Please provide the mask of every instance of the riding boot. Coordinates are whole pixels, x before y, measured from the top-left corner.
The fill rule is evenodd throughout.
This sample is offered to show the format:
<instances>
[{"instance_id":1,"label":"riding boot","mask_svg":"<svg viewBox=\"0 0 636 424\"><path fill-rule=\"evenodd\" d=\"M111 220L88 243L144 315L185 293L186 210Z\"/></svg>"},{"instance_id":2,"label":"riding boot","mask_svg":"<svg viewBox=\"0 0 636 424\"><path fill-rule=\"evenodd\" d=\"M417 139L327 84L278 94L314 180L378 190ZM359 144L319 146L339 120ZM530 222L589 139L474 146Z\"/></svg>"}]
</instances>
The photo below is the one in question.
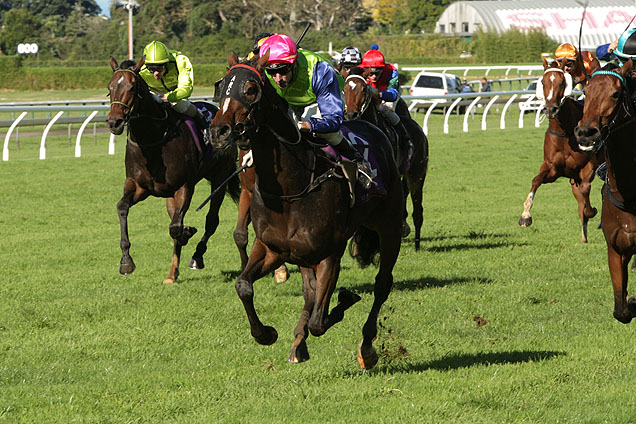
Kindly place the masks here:
<instances>
[{"instance_id":1,"label":"riding boot","mask_svg":"<svg viewBox=\"0 0 636 424\"><path fill-rule=\"evenodd\" d=\"M205 144L209 144L210 140L209 133L209 126L210 124L202 113L195 105L190 103L184 114L192 118L195 122L198 128L203 134L203 139Z\"/></svg>"},{"instance_id":2,"label":"riding boot","mask_svg":"<svg viewBox=\"0 0 636 424\"><path fill-rule=\"evenodd\" d=\"M367 189L371 186L373 174L370 165L353 145L352 146L348 139L343 137L339 143L332 146L339 155L349 158L358 165L358 180L365 189Z\"/></svg>"}]
</instances>

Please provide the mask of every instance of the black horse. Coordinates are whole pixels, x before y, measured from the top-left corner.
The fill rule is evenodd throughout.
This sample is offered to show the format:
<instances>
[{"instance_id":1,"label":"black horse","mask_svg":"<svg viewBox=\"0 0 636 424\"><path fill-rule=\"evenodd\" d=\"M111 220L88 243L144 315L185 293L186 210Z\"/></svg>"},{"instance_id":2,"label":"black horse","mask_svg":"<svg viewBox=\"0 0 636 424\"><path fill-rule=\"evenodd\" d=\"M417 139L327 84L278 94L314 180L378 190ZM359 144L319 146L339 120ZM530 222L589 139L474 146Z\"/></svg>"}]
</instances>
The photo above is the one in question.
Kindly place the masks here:
<instances>
[{"instance_id":1,"label":"black horse","mask_svg":"<svg viewBox=\"0 0 636 424\"><path fill-rule=\"evenodd\" d=\"M181 249L197 231L194 227L184 226L183 219L189 207L197 183L204 177L215 188L228 178L236 169L236 148L220 152L195 141L195 137L201 140L201 134L194 135L192 124L185 117L173 111L169 104L160 104L156 102L139 72L144 62L124 61L120 67L112 56L110 62L114 73L108 85L110 96L110 109L107 120L111 133L120 135L127 124L128 136L125 159L126 177L123 196L117 205L120 220L122 256L120 266L120 274L131 274L135 269L135 265L129 253L130 244L127 219L129 208L150 196L167 198L167 208L171 221L169 228L174 247L170 270L163 283L174 283L178 276ZM219 190L210 202L210 208L206 217L205 234L198 244L189 266L193 269L204 268L203 255L207 248L207 242L219 224L218 212L224 198L226 190ZM240 192L238 178L233 178L227 185L227 190L237 202ZM206 106L213 115L217 109L212 105Z\"/></svg>"},{"instance_id":2,"label":"black horse","mask_svg":"<svg viewBox=\"0 0 636 424\"><path fill-rule=\"evenodd\" d=\"M269 53L251 63L240 63L233 52L229 59L230 68L221 85L220 109L210 128L213 142L217 148L225 148L236 144L242 149L252 148L256 178L251 205L251 214L256 237L246 266L236 281L236 289L246 311L253 336L258 343L269 345L277 340L277 332L273 327L262 325L253 305L253 283L286 261L301 266L305 304L294 332L295 337L289 358L290 362L301 362L310 358L305 341L309 330L315 337L324 334L330 327L343 319L345 310L359 300L358 296L340 287L337 305L329 312L329 304L339 276L341 259L350 238L354 236L358 262L364 266L370 263L379 251L379 271L375 279L374 302L362 331L363 338L357 354L360 367L369 368L376 364L378 356L372 343L377 334L377 317L392 288L393 280L392 273L400 248L403 205L400 178L388 139L378 128L364 121L348 121L343 125L368 142L368 150L386 187L386 194L361 193L367 198L351 206L350 189L347 181L334 166L336 162L301 136L296 123L289 118L287 104L276 92L263 73Z\"/></svg>"}]
</instances>

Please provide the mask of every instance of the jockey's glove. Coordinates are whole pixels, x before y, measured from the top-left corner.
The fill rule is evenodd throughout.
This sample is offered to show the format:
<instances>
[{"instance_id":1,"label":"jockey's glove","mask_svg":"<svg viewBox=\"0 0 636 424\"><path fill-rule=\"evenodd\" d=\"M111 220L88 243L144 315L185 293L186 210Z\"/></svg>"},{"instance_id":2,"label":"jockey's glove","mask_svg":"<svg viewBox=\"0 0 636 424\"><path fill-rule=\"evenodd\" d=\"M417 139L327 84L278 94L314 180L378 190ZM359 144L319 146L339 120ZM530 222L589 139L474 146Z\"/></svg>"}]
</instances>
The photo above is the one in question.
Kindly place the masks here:
<instances>
[{"instance_id":1,"label":"jockey's glove","mask_svg":"<svg viewBox=\"0 0 636 424\"><path fill-rule=\"evenodd\" d=\"M372 95L379 98L382 96L380 96L380 92L377 88L373 87L369 87L369 90L371 94Z\"/></svg>"},{"instance_id":2,"label":"jockey's glove","mask_svg":"<svg viewBox=\"0 0 636 424\"><path fill-rule=\"evenodd\" d=\"M253 159L252 152L250 149L249 152L243 156L242 165L242 166L251 167L252 167L253 163Z\"/></svg>"}]
</instances>

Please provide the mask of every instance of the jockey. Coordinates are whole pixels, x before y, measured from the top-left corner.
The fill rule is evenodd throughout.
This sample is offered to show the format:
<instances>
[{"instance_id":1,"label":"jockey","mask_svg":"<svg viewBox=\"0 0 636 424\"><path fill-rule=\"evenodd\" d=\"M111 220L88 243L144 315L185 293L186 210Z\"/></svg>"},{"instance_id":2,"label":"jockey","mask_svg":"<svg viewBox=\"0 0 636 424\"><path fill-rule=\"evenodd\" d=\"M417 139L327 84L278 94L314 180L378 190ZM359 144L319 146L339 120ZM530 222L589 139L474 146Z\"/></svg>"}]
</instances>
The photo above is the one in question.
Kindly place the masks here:
<instances>
[{"instance_id":1,"label":"jockey","mask_svg":"<svg viewBox=\"0 0 636 424\"><path fill-rule=\"evenodd\" d=\"M626 30L618 39L611 43L600 46L597 49L597 58L608 61L612 59L612 53L619 60L622 65L630 59L634 61L636 66L636 28L631 28L633 29ZM632 67L632 78L636 77L636 69ZM602 56L598 56L600 52Z\"/></svg>"},{"instance_id":2,"label":"jockey","mask_svg":"<svg viewBox=\"0 0 636 424\"><path fill-rule=\"evenodd\" d=\"M259 54L260 58L270 52L266 68L266 74L278 94L288 102L302 132L311 132L331 145L339 154L352 158L358 165L359 171L369 177L369 165L358 151L341 132L340 128L344 118L343 105L340 93L344 85L342 78L321 56L308 50L298 49L292 39L286 35L274 34L265 40L260 49ZM371 183L369 179L367 186Z\"/></svg>"},{"instance_id":3,"label":"jockey","mask_svg":"<svg viewBox=\"0 0 636 424\"><path fill-rule=\"evenodd\" d=\"M361 52L355 47L349 46L344 48L340 56L340 60L336 68L339 72L343 68L348 71L348 70L361 64L362 60Z\"/></svg>"},{"instance_id":4,"label":"jockey","mask_svg":"<svg viewBox=\"0 0 636 424\"><path fill-rule=\"evenodd\" d=\"M570 43L564 43L559 45L555 51L555 57L557 62L561 63L566 60L566 64L564 70L573 77L573 85L575 86L579 83L585 82L585 75L581 70L581 75L573 75L572 73L575 69L578 56L578 50ZM594 57L590 51L582 51L581 57L584 67L588 75L592 75L591 64L594 59Z\"/></svg>"},{"instance_id":5,"label":"jockey","mask_svg":"<svg viewBox=\"0 0 636 424\"><path fill-rule=\"evenodd\" d=\"M205 132L209 126L209 123L199 109L186 99L193 93L193 70L190 60L184 55L177 51L168 49L164 44L158 41L153 41L144 48L145 62L139 73L156 97L158 102L169 102L175 111L193 118L199 128Z\"/></svg>"},{"instance_id":6,"label":"jockey","mask_svg":"<svg viewBox=\"0 0 636 424\"><path fill-rule=\"evenodd\" d=\"M265 41L268 38L275 34L267 32L264 32L259 34L254 38L253 50L247 55L246 59L249 60L259 56L259 51L261 46Z\"/></svg>"},{"instance_id":7,"label":"jockey","mask_svg":"<svg viewBox=\"0 0 636 424\"><path fill-rule=\"evenodd\" d=\"M397 70L393 65L386 63L383 54L378 50L373 49L366 52L362 59L361 67L369 69L369 73L367 79L372 96L381 101L379 111L382 115L398 132L402 138L410 143L410 138L404 126L401 122L399 115L394 111L396 103L399 97L399 75Z\"/></svg>"}]
</instances>

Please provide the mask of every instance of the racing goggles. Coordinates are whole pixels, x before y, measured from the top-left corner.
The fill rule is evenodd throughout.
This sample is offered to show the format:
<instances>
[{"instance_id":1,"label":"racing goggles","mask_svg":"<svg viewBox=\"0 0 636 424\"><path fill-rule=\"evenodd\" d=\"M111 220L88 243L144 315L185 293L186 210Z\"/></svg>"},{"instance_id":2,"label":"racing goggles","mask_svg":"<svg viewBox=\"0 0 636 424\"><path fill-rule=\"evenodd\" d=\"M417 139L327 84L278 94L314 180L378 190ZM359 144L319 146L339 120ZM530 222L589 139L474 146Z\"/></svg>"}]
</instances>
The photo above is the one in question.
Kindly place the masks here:
<instances>
[{"instance_id":1,"label":"racing goggles","mask_svg":"<svg viewBox=\"0 0 636 424\"><path fill-rule=\"evenodd\" d=\"M277 74L283 75L287 75L292 69L293 68L293 64L274 64L266 67L266 71L270 76L274 76Z\"/></svg>"},{"instance_id":2,"label":"racing goggles","mask_svg":"<svg viewBox=\"0 0 636 424\"><path fill-rule=\"evenodd\" d=\"M148 70L152 73L157 72L161 72L165 70L166 69L166 65L164 64L147 64L146 66Z\"/></svg>"},{"instance_id":3,"label":"racing goggles","mask_svg":"<svg viewBox=\"0 0 636 424\"><path fill-rule=\"evenodd\" d=\"M381 74L383 70L383 68L379 67L371 67L369 76L374 75L377 77L379 77Z\"/></svg>"}]
</instances>

